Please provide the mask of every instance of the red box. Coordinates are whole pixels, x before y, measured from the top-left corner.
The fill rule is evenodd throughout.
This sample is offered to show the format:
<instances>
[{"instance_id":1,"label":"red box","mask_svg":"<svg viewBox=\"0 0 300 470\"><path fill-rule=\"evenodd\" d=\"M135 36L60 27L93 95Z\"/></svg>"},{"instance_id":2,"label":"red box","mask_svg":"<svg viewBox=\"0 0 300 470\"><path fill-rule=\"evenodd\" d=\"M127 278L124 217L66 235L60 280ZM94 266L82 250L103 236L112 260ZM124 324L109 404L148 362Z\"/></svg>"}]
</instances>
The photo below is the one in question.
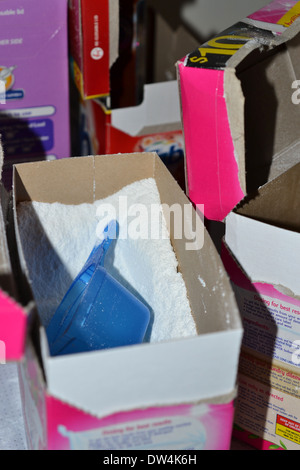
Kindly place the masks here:
<instances>
[{"instance_id":1,"label":"red box","mask_svg":"<svg viewBox=\"0 0 300 470\"><path fill-rule=\"evenodd\" d=\"M110 58L110 53L109 0L69 0L69 24L71 67L74 80L80 92L83 99L87 99L101 96L109 94L110 84L109 72Z\"/></svg>"}]
</instances>

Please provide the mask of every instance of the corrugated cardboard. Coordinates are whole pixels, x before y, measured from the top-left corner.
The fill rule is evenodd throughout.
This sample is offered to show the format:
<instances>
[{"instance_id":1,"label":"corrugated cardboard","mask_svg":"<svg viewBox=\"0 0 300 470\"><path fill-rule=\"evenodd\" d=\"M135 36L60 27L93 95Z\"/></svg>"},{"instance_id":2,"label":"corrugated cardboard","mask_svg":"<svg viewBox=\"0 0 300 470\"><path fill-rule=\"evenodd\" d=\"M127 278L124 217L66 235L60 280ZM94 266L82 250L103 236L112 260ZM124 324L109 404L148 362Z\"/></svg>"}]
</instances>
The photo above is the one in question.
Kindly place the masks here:
<instances>
[{"instance_id":1,"label":"corrugated cardboard","mask_svg":"<svg viewBox=\"0 0 300 470\"><path fill-rule=\"evenodd\" d=\"M293 450L299 449L300 439L299 387L300 375L300 289L299 285L300 243L299 195L300 164L297 164L282 175L261 187L256 195L246 199L232 212L226 217L226 230L223 248L222 259L233 284L244 324L245 331L239 369L239 390L235 420L236 426L235 435L260 449L279 448Z\"/></svg>"},{"instance_id":2,"label":"corrugated cardboard","mask_svg":"<svg viewBox=\"0 0 300 470\"><path fill-rule=\"evenodd\" d=\"M182 118L185 141L186 169L186 184L189 196L192 202L205 204L205 214L208 219L222 221L243 197L288 169L299 160L297 148L299 144L298 132L300 115L299 109L292 101L292 85L298 75L299 25L297 18L300 13L299 2L279 3L275 1L263 9L237 23L189 54L177 64L181 95Z\"/></svg>"},{"instance_id":3,"label":"corrugated cardboard","mask_svg":"<svg viewBox=\"0 0 300 470\"><path fill-rule=\"evenodd\" d=\"M185 249L185 240L174 237L171 224L170 236L186 286L198 333L195 337L154 344L147 344L63 357L50 357L44 330L40 328L40 336L28 337L27 345L35 345L26 352L26 359L21 368L21 379L30 448L68 449L72 448L127 449L128 440L135 438L134 448L178 449L195 448L227 449L230 444L237 367L242 330L233 293L219 257L205 229L203 249L191 251ZM148 177L155 177L162 201L169 205L175 204L191 204L158 157L151 154L114 155L63 159L51 162L29 163L16 166L14 176L14 203L16 236L20 257L22 285L28 294L28 280L26 274L26 264L19 241L16 209L18 202L31 200L47 202L59 201L66 204L79 204L109 195L130 183ZM40 361L34 360L33 352L38 355ZM121 442L120 433L128 439ZM112 440L108 443L108 434Z\"/></svg>"}]
</instances>

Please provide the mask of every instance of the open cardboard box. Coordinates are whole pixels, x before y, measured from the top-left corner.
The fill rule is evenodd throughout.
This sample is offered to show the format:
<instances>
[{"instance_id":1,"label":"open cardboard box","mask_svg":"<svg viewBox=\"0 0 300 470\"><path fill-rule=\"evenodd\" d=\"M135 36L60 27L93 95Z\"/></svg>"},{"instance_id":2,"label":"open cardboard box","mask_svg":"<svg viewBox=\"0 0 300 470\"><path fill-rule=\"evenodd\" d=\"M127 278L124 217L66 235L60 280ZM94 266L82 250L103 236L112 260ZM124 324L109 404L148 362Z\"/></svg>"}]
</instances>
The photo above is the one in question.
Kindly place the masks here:
<instances>
[{"instance_id":1,"label":"open cardboard box","mask_svg":"<svg viewBox=\"0 0 300 470\"><path fill-rule=\"evenodd\" d=\"M278 448L294 450L299 449L300 439L299 387L300 375L300 292L299 281L300 247L299 188L300 176L300 162L286 172L260 188L254 196L246 198L226 217L226 230L223 247L222 259L233 284L244 325L244 335L239 370L239 389L235 419L236 427L234 435L261 449Z\"/></svg>"},{"instance_id":2,"label":"open cardboard box","mask_svg":"<svg viewBox=\"0 0 300 470\"><path fill-rule=\"evenodd\" d=\"M228 449L230 445L236 386L236 378L242 331L239 314L229 280L213 244L204 227L204 245L197 250L186 250L186 240L174 238L174 227L170 224L170 238L187 288L188 296L198 333L192 337L74 355L50 357L44 329L40 327L36 311L28 324L27 336L20 362L20 379L23 397L24 413L30 448L52 449L109 448L124 449L129 448ZM113 193L128 184L148 177L155 178L162 202L168 206L191 204L156 154L140 154L69 158L50 162L28 163L15 166L13 202L16 234L20 263L19 284L27 301L31 298L31 290L19 235L16 208L21 201L59 202L69 204L89 202ZM191 225L191 220L184 221Z\"/></svg>"},{"instance_id":3,"label":"open cardboard box","mask_svg":"<svg viewBox=\"0 0 300 470\"><path fill-rule=\"evenodd\" d=\"M183 129L185 139L186 185L189 197L195 204L205 204L205 215L209 220L222 221L243 197L280 174L299 161L299 138L300 108L293 103L292 96L295 91L292 87L299 74L298 56L299 52L300 8L299 1L287 3L274 1L261 10L230 27L189 54L177 63L178 77L180 86Z\"/></svg>"},{"instance_id":4,"label":"open cardboard box","mask_svg":"<svg viewBox=\"0 0 300 470\"><path fill-rule=\"evenodd\" d=\"M142 103L136 106L127 107L109 110L102 101L92 100L86 101L81 105L82 121L84 127L81 137L81 151L82 155L146 152L156 152L167 166L179 184L183 187L185 182L184 177L184 141L182 131L179 97L177 81L171 81L144 85L144 95Z\"/></svg>"}]
</instances>

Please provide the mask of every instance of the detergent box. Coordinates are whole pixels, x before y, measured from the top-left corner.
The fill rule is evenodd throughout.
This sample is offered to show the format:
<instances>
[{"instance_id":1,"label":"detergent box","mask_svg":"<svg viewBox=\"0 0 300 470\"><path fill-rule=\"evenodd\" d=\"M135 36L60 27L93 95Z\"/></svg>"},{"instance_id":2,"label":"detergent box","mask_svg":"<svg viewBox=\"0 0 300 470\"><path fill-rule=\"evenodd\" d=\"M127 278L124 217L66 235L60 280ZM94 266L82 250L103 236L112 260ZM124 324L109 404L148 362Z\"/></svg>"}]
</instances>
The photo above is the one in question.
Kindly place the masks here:
<instances>
[{"instance_id":1,"label":"detergent box","mask_svg":"<svg viewBox=\"0 0 300 470\"><path fill-rule=\"evenodd\" d=\"M195 203L205 204L205 216L211 221L222 221L243 197L289 168L299 160L298 144L299 109L293 102L293 94L297 93L299 69L298 64L300 3L295 1L289 2L273 1L262 9L228 28L177 62L178 75L181 93L182 122L185 139L185 162L186 184L189 197Z\"/></svg>"},{"instance_id":2,"label":"detergent box","mask_svg":"<svg viewBox=\"0 0 300 470\"><path fill-rule=\"evenodd\" d=\"M299 263L300 224L299 215L299 186L300 164L298 163L278 177L260 188L255 196L247 198L227 216L222 258L233 285L244 324L244 335L239 367L239 389L236 409L234 434L240 439L260 449L266 450L271 449L298 450L300 443L299 383L300 379L300 338Z\"/></svg>"},{"instance_id":3,"label":"detergent box","mask_svg":"<svg viewBox=\"0 0 300 470\"><path fill-rule=\"evenodd\" d=\"M143 26L145 18L145 0L129 0L119 2L118 0L69 0L69 29L70 63L71 75L83 101L103 97L112 96L114 102L121 103L136 99L136 92L139 88L139 81L144 78L144 61L140 52L144 47L145 30Z\"/></svg>"},{"instance_id":4,"label":"detergent box","mask_svg":"<svg viewBox=\"0 0 300 470\"><path fill-rule=\"evenodd\" d=\"M0 82L3 88L0 103L0 131L5 154L3 173L3 181L8 188L11 183L11 167L14 162L59 158L69 156L70 152L69 143L69 89L68 66L67 13L67 0L45 0L41 8L39 0L28 0L24 2L17 0L2 0L0 7Z\"/></svg>"},{"instance_id":5,"label":"detergent box","mask_svg":"<svg viewBox=\"0 0 300 470\"><path fill-rule=\"evenodd\" d=\"M74 449L123 450L173 450L230 449L238 364L242 335L242 329L239 312L229 280L220 258L204 226L200 210L196 211L158 156L153 153L115 155L76 157L44 162L31 162L14 165L13 217L18 255L18 266L14 274L25 305L33 305L30 315L25 307L17 310L16 319L22 323L24 336L19 355L15 357L19 364L21 388L29 449ZM66 217L74 210L78 210L100 199L106 200L106 211L109 197L128 187L150 180L155 182L164 212L169 208L181 215L186 229L177 234L178 224L173 217L168 217L168 239L178 264L174 271L181 276L185 286L195 328L194 333L184 334L172 338L162 337L156 341L145 341L139 344L79 353L51 356L49 350L41 309L30 272L31 257L26 250L22 230L20 207L27 208L31 205L47 204L47 221L52 208L66 206ZM155 268L137 251L135 257L127 258L122 275L130 263L142 279L145 275L155 279ZM172 315L165 319L173 325L183 299L178 294L173 304L170 292L173 288L170 283L168 297L160 297L159 306L165 312L172 307ZM34 216L41 241L47 242L50 236L42 218ZM158 246L158 240L154 236L147 241L149 251ZM160 287L149 282L148 290L155 298ZM60 253L55 254L57 280L60 276ZM141 201L149 196L147 190L142 199L131 207L142 212ZM44 292L50 281L49 270L40 276L45 275ZM73 234L74 241L88 221L81 219L80 231ZM33 219L29 218L29 237L32 236ZM188 319L184 317L183 332L188 328ZM62 227L59 222L54 231L58 233ZM1 324L7 321L1 310ZM17 326L8 325L11 332ZM133 236L129 242L135 243Z\"/></svg>"},{"instance_id":6,"label":"detergent box","mask_svg":"<svg viewBox=\"0 0 300 470\"><path fill-rule=\"evenodd\" d=\"M119 0L69 0L68 4L69 28L70 60L72 76L83 99L89 99L94 97L105 96L110 93L110 67L118 56L119 38Z\"/></svg>"},{"instance_id":7,"label":"detergent box","mask_svg":"<svg viewBox=\"0 0 300 470\"><path fill-rule=\"evenodd\" d=\"M131 40L131 50L134 58L130 60L126 70L122 66L121 55L110 70L110 95L94 100L83 100L80 104L79 133L80 138L79 151L80 155L141 152L156 152L167 166L181 187L185 186L183 149L184 145L181 120L179 94L175 64L178 57L197 46L198 42L195 35L191 34L179 20L171 21L161 13L161 2L128 2L136 4L135 33ZM124 17L120 15L120 32L124 27Z\"/></svg>"}]
</instances>

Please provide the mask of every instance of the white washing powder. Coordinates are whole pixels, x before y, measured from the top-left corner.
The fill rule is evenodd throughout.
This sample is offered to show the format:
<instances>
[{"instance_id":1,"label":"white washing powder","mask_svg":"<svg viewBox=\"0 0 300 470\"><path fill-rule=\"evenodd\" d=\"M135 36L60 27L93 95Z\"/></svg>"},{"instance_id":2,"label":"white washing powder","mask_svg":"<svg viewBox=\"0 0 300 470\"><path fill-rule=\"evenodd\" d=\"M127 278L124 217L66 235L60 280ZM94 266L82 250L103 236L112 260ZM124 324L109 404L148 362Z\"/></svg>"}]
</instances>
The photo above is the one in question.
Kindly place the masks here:
<instances>
[{"instance_id":1,"label":"white washing powder","mask_svg":"<svg viewBox=\"0 0 300 470\"><path fill-rule=\"evenodd\" d=\"M99 228L104 227L104 212L99 219L99 207L103 210L112 207L119 224L119 236L110 248L105 259L105 267L112 275L142 300L150 307L152 322L148 341L155 342L197 335L196 329L187 295L186 287L181 274L177 271L178 263L170 241L164 217L151 216L154 207L161 211L161 202L155 179L150 178L135 182L116 193L104 199L96 201L92 204L66 205L59 203L25 202L18 204L17 211L20 236L32 289L43 325L47 325L71 283L82 268L96 241ZM152 234L162 234L159 238L141 237L145 227L149 227Z\"/></svg>"}]
</instances>

